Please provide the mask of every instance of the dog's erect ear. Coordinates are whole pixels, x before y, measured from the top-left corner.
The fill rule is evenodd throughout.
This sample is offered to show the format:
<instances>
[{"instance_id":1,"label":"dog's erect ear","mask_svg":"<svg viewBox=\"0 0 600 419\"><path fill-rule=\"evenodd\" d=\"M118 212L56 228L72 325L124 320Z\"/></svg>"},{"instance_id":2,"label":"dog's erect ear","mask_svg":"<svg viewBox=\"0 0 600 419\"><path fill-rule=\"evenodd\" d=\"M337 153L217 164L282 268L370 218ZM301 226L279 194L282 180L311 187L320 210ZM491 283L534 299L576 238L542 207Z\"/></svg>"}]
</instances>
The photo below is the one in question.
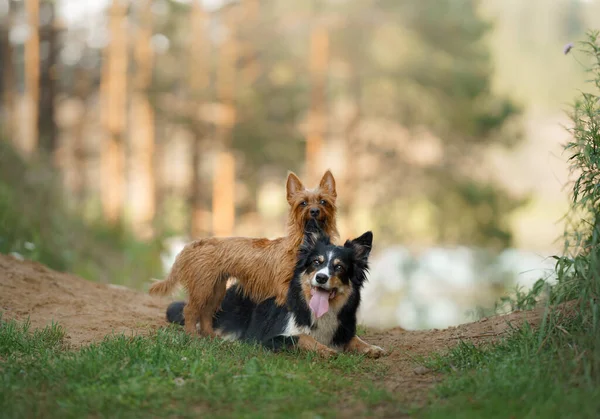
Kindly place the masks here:
<instances>
[{"instance_id":1,"label":"dog's erect ear","mask_svg":"<svg viewBox=\"0 0 600 419\"><path fill-rule=\"evenodd\" d=\"M320 182L319 186L322 190L323 189L333 196L335 198L337 197L336 186L335 180L330 170L327 170L323 176Z\"/></svg>"},{"instance_id":2,"label":"dog's erect ear","mask_svg":"<svg viewBox=\"0 0 600 419\"><path fill-rule=\"evenodd\" d=\"M371 249L373 240L373 233L370 231L368 231L353 240L352 239L352 243L359 245L361 245L369 248L369 250Z\"/></svg>"},{"instance_id":3,"label":"dog's erect ear","mask_svg":"<svg viewBox=\"0 0 600 419\"><path fill-rule=\"evenodd\" d=\"M301 181L293 172L289 172L286 185L287 196L288 204L292 204L293 200L293 196L297 193L305 189Z\"/></svg>"},{"instance_id":4,"label":"dog's erect ear","mask_svg":"<svg viewBox=\"0 0 600 419\"><path fill-rule=\"evenodd\" d=\"M372 232L368 231L359 237L352 240L347 240L344 245L344 247L352 249L354 256L354 273L350 280L360 288L364 284L367 279L368 265L368 258L371 251L373 238Z\"/></svg>"},{"instance_id":5,"label":"dog's erect ear","mask_svg":"<svg viewBox=\"0 0 600 419\"><path fill-rule=\"evenodd\" d=\"M359 237L352 240L347 240L344 246L353 249L355 254L358 259L365 261L367 260L372 248L373 236L372 232L368 231Z\"/></svg>"}]
</instances>

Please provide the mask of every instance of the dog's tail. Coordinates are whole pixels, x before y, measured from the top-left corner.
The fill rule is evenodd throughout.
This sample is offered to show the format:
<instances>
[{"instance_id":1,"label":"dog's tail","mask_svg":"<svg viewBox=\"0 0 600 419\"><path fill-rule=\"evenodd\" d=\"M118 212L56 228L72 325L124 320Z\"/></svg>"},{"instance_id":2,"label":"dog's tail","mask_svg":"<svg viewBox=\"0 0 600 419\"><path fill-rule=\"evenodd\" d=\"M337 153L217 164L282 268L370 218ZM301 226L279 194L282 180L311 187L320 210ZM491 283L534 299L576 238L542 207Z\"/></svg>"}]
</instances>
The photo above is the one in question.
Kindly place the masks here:
<instances>
[{"instance_id":1,"label":"dog's tail","mask_svg":"<svg viewBox=\"0 0 600 419\"><path fill-rule=\"evenodd\" d=\"M184 308L186 304L184 301L177 301L170 304L167 309L166 314L166 318L168 322L178 324L182 326L186 325L183 313Z\"/></svg>"},{"instance_id":2,"label":"dog's tail","mask_svg":"<svg viewBox=\"0 0 600 419\"><path fill-rule=\"evenodd\" d=\"M177 256L169 274L166 279L154 283L149 289L149 295L170 295L175 287L180 281L183 268L187 263L189 265L193 259L193 255L191 254L192 246L188 243Z\"/></svg>"},{"instance_id":3,"label":"dog's tail","mask_svg":"<svg viewBox=\"0 0 600 419\"><path fill-rule=\"evenodd\" d=\"M172 293L173 289L178 283L178 279L173 270L172 270L166 279L155 283L149 288L149 295L168 295Z\"/></svg>"}]
</instances>

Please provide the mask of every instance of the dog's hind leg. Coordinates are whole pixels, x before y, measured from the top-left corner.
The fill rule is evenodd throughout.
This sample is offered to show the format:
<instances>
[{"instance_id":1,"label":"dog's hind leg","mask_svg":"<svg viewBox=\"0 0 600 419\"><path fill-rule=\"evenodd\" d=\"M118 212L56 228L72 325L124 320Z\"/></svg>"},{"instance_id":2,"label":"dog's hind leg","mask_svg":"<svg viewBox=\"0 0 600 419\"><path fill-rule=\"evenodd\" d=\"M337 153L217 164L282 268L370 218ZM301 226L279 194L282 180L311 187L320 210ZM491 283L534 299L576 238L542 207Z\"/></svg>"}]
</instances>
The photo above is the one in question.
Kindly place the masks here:
<instances>
[{"instance_id":1,"label":"dog's hind leg","mask_svg":"<svg viewBox=\"0 0 600 419\"><path fill-rule=\"evenodd\" d=\"M185 330L188 334L192 335L196 335L198 333L197 328L197 324L200 318L200 312L196 303L190 297L190 300L183 309L184 324Z\"/></svg>"},{"instance_id":2,"label":"dog's hind leg","mask_svg":"<svg viewBox=\"0 0 600 419\"><path fill-rule=\"evenodd\" d=\"M214 315L219 308L224 298L227 291L226 285L228 276L222 275L214 284L212 290L212 294L209 299L205 302L204 306L199 309L199 318L201 331L199 332L203 335L212 336L216 336L216 335L213 329L213 321Z\"/></svg>"}]
</instances>

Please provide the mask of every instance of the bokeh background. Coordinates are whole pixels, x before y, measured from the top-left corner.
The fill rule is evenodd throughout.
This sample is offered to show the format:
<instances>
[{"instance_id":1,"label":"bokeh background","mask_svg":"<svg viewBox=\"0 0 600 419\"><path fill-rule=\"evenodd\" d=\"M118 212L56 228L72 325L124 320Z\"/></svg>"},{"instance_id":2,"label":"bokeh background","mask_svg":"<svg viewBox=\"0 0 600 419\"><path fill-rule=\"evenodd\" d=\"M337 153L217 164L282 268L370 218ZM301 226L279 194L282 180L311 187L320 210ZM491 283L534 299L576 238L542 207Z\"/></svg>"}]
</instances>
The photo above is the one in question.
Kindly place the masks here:
<instances>
[{"instance_id":1,"label":"bokeh background","mask_svg":"<svg viewBox=\"0 0 600 419\"><path fill-rule=\"evenodd\" d=\"M91 280L115 283L145 290L151 278L162 278L184 243L196 237L238 235L274 237L284 234L287 207L284 188L287 171L292 169L309 185L316 183L326 168L332 169L338 183L339 225L343 240L371 229L375 235L370 281L366 288L360 320L368 326L418 328L443 327L515 307L496 304L502 296L528 289L538 278L552 278L553 254L560 253L568 197L563 188L569 178L561 147L567 139L565 108L586 77L577 59L564 56L565 45L580 40L585 29L600 24L600 2L589 0L315 0L296 2L285 0L0 0L0 252L36 260Z\"/></svg>"}]
</instances>

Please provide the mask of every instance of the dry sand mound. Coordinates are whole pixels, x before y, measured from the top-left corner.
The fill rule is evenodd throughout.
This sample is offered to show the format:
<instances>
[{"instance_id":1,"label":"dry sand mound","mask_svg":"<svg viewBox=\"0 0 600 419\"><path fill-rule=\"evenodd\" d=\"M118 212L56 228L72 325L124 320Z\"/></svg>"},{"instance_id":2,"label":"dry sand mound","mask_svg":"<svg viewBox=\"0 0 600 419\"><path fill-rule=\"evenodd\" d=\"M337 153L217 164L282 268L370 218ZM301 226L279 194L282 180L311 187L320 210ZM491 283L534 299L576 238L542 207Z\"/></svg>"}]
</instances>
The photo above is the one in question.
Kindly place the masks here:
<instances>
[{"instance_id":1,"label":"dry sand mound","mask_svg":"<svg viewBox=\"0 0 600 419\"><path fill-rule=\"evenodd\" d=\"M54 321L59 323L66 329L69 342L76 347L100 340L106 335L114 333L147 333L166 324L165 309L169 301L125 288L91 282L69 274L54 271L38 263L18 260L10 256L0 254L0 308L4 319L30 320L33 327L42 327ZM437 375L415 365L414 356L423 355L447 349L462 340L479 342L496 339L506 333L510 324L516 325L525 320L534 326L540 322L541 311L532 311L494 317L442 330L410 331L399 328L370 332L364 338L369 342L383 347L391 353L379 361L385 363L388 369L384 384L388 390L401 393L405 399L417 402L426 394L425 390L438 379Z\"/></svg>"},{"instance_id":2,"label":"dry sand mound","mask_svg":"<svg viewBox=\"0 0 600 419\"><path fill-rule=\"evenodd\" d=\"M164 324L164 314L168 300L154 297L122 287L94 283L69 274L54 271L39 263L27 261L19 261L12 257L0 254L0 308L4 318L13 318L24 321L29 317L33 327L43 327L53 321L60 323L66 329L69 342L73 345L78 346L100 340L107 334L116 333L145 333Z\"/></svg>"}]
</instances>

